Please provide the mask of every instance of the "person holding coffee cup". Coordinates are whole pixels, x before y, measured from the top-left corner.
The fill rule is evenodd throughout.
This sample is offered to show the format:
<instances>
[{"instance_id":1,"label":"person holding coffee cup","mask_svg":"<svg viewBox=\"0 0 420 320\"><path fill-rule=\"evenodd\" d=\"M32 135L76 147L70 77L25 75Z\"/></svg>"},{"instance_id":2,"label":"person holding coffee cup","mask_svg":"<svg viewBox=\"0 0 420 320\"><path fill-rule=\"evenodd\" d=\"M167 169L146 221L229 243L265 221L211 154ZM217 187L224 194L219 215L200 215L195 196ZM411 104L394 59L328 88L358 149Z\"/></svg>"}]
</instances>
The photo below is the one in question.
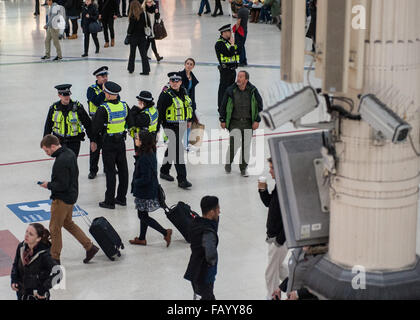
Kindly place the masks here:
<instances>
[{"instance_id":1,"label":"person holding coffee cup","mask_svg":"<svg viewBox=\"0 0 420 320\"><path fill-rule=\"evenodd\" d=\"M269 208L267 220L267 237L266 241L268 244L268 265L266 269L265 275L267 291L267 299L271 300L275 291L277 290L282 280L288 276L287 268L283 267L283 262L286 257L288 250L284 243L286 241L279 200L276 186L270 195L268 191L267 180L265 177L260 177L258 181L258 186L260 197L265 206ZM270 174L273 179L275 179L273 164L271 158L268 159L270 170Z\"/></svg>"}]
</instances>

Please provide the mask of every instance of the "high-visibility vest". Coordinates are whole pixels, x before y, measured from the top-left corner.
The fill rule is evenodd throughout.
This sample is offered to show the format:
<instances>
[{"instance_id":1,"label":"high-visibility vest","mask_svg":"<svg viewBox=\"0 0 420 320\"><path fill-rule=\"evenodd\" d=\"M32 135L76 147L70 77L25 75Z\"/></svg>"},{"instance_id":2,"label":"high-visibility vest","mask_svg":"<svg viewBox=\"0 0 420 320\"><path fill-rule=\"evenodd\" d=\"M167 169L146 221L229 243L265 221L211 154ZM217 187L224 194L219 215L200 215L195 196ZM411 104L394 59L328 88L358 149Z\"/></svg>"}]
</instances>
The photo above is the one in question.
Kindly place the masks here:
<instances>
[{"instance_id":1,"label":"high-visibility vest","mask_svg":"<svg viewBox=\"0 0 420 320\"><path fill-rule=\"evenodd\" d=\"M192 102L188 95L184 95L184 101L179 97L172 94L170 89L164 92L171 96L173 102L171 106L166 109L166 120L168 123L172 123L185 122L192 119L192 108L191 106Z\"/></svg>"},{"instance_id":2,"label":"high-visibility vest","mask_svg":"<svg viewBox=\"0 0 420 320\"><path fill-rule=\"evenodd\" d=\"M150 123L147 129L150 132L156 132L158 127L158 115L159 117L158 111L155 107L151 107L144 110L144 112L148 115L150 119ZM140 128L134 127L130 129L130 135L134 138L136 133L139 133L142 129L146 129L144 128Z\"/></svg>"},{"instance_id":3,"label":"high-visibility vest","mask_svg":"<svg viewBox=\"0 0 420 320\"><path fill-rule=\"evenodd\" d=\"M111 135L125 132L126 119L128 112L128 105L124 102L120 101L116 104L110 103L111 102L106 102L102 105L106 110L108 114L107 134Z\"/></svg>"},{"instance_id":4,"label":"high-visibility vest","mask_svg":"<svg viewBox=\"0 0 420 320\"><path fill-rule=\"evenodd\" d=\"M88 101L89 107L89 115L92 116L96 113L98 107L91 101ZM94 91L96 95L98 95L102 93L103 91L99 85L95 84L90 87L94 90Z\"/></svg>"},{"instance_id":5,"label":"high-visibility vest","mask_svg":"<svg viewBox=\"0 0 420 320\"><path fill-rule=\"evenodd\" d=\"M220 59L221 63L239 63L240 59L240 57L238 54L233 56L224 56L221 52L220 54ZM223 42L229 51L232 46L237 50L237 45L233 45L229 43L229 42L222 38L220 38L219 37L218 42Z\"/></svg>"},{"instance_id":6,"label":"high-visibility vest","mask_svg":"<svg viewBox=\"0 0 420 320\"><path fill-rule=\"evenodd\" d=\"M73 102L73 106L72 110L68 114L66 118L63 112L57 109L56 103L53 107L54 111L52 114L53 128L52 130L55 135L62 137L75 137L79 135L79 134L83 132L83 128L81 124L77 113L77 109L80 104L78 101Z\"/></svg>"}]
</instances>

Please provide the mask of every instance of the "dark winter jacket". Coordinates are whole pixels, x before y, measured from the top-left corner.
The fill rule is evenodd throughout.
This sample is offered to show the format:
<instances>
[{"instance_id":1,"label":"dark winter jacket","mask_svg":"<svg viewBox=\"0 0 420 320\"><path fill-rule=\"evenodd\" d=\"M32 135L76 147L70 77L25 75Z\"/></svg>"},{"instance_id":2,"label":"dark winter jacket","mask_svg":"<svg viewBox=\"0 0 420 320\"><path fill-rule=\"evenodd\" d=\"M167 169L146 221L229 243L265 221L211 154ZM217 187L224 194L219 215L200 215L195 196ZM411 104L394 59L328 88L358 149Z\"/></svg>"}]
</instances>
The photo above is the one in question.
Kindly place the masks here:
<instances>
[{"instance_id":1,"label":"dark winter jacket","mask_svg":"<svg viewBox=\"0 0 420 320\"><path fill-rule=\"evenodd\" d=\"M280 245L283 245L286 241L284 228L278 196L277 187L275 187L271 194L267 190L263 191L259 191L261 199L265 206L269 208L266 226L267 228L267 236L270 238L276 238L276 242Z\"/></svg>"},{"instance_id":2,"label":"dark winter jacket","mask_svg":"<svg viewBox=\"0 0 420 320\"><path fill-rule=\"evenodd\" d=\"M82 9L82 15L81 26L83 30L84 33L89 33L89 24L98 20L99 13L98 8L95 4L91 4L88 6L84 5ZM87 14L89 14L89 18L86 17Z\"/></svg>"},{"instance_id":3,"label":"dark winter jacket","mask_svg":"<svg viewBox=\"0 0 420 320\"><path fill-rule=\"evenodd\" d=\"M148 154L140 154L139 156L135 156L136 161L135 166L135 170L133 174L132 187L132 192L134 196L139 199L158 199L158 189L157 166L157 162L156 153L153 152Z\"/></svg>"},{"instance_id":4,"label":"dark winter jacket","mask_svg":"<svg viewBox=\"0 0 420 320\"><path fill-rule=\"evenodd\" d=\"M147 40L146 36L145 31L146 22L144 13L141 13L140 16L139 20L133 19L135 18L130 17L129 21L129 25L127 30L127 34L130 35L130 43L137 43L141 41L145 41Z\"/></svg>"},{"instance_id":5,"label":"dark winter jacket","mask_svg":"<svg viewBox=\"0 0 420 320\"><path fill-rule=\"evenodd\" d=\"M185 279L197 284L205 284L214 283L217 272L218 258L217 248L218 244L217 227L217 222L205 218L197 217L192 222L190 233L189 232L191 243L191 254L189 263L184 277Z\"/></svg>"},{"instance_id":6,"label":"dark winter jacket","mask_svg":"<svg viewBox=\"0 0 420 320\"><path fill-rule=\"evenodd\" d=\"M134 127L137 128L148 128L150 124L150 119L149 115L145 112L148 108L141 109L137 106L133 106L130 110L129 112L127 124L127 128L130 129Z\"/></svg>"},{"instance_id":7,"label":"dark winter jacket","mask_svg":"<svg viewBox=\"0 0 420 320\"><path fill-rule=\"evenodd\" d=\"M51 182L48 183L48 189L51 190L51 199L54 200L59 199L70 205L77 202L78 194L78 177L79 173L76 156L73 151L63 146L51 155L56 159L53 166L52 173Z\"/></svg>"},{"instance_id":8,"label":"dark winter jacket","mask_svg":"<svg viewBox=\"0 0 420 320\"><path fill-rule=\"evenodd\" d=\"M18 284L19 294L33 294L33 290L37 290L37 292L40 296L44 296L52 287L52 283L53 279L56 274L51 274L53 268L57 263L52 258L50 254L50 246L40 242L33 250L33 255L29 264L24 267L22 258L24 252L27 247L24 242L23 242L18 245L11 273L11 284Z\"/></svg>"},{"instance_id":9,"label":"dark winter jacket","mask_svg":"<svg viewBox=\"0 0 420 320\"><path fill-rule=\"evenodd\" d=\"M81 12L82 10L83 0L66 0L65 4L66 14L69 17L80 17Z\"/></svg>"},{"instance_id":10,"label":"dark winter jacket","mask_svg":"<svg viewBox=\"0 0 420 320\"><path fill-rule=\"evenodd\" d=\"M234 92L235 90L239 90L238 86L235 82L234 84L227 88L223 98L222 104L219 111L220 117L220 122L225 122L228 129L229 129L232 114L235 107ZM260 118L259 114L263 109L263 102L262 98L259 93L257 88L249 82L248 83L246 89L251 91L251 118L252 122L261 122L261 118Z\"/></svg>"},{"instance_id":11,"label":"dark winter jacket","mask_svg":"<svg viewBox=\"0 0 420 320\"><path fill-rule=\"evenodd\" d=\"M199 82L193 73L192 71L191 73L192 83L192 87L190 91L188 93L189 81L185 68L182 72L181 70L180 73L182 77L182 84L186 91L187 90L188 95L192 101L192 108L195 113L196 108L195 93L195 88L198 84Z\"/></svg>"},{"instance_id":12,"label":"dark winter jacket","mask_svg":"<svg viewBox=\"0 0 420 320\"><path fill-rule=\"evenodd\" d=\"M118 4L116 0L98 0L98 7L99 13L102 17L103 20L105 20L118 15Z\"/></svg>"}]
</instances>

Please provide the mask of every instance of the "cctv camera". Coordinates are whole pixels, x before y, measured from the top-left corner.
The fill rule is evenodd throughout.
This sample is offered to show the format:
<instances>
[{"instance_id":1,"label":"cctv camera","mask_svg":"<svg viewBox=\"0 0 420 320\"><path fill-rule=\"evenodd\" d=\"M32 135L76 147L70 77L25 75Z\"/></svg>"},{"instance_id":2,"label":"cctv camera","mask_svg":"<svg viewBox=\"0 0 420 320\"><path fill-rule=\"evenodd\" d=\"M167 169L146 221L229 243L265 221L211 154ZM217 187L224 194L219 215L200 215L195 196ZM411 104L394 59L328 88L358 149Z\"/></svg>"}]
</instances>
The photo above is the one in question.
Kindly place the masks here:
<instances>
[{"instance_id":1,"label":"cctv camera","mask_svg":"<svg viewBox=\"0 0 420 320\"><path fill-rule=\"evenodd\" d=\"M314 110L318 107L319 103L318 96L314 88L308 86L289 97L277 103L273 106L266 110L261 112L260 115L267 127L273 130L285 124L290 121L295 122Z\"/></svg>"},{"instance_id":2,"label":"cctv camera","mask_svg":"<svg viewBox=\"0 0 420 320\"><path fill-rule=\"evenodd\" d=\"M360 103L359 112L363 120L369 123L371 127L378 131L381 135L395 143L400 143L406 141L408 135L412 128L410 124L401 119L397 114L384 104L373 94L369 94L364 96L363 96Z\"/></svg>"}]
</instances>

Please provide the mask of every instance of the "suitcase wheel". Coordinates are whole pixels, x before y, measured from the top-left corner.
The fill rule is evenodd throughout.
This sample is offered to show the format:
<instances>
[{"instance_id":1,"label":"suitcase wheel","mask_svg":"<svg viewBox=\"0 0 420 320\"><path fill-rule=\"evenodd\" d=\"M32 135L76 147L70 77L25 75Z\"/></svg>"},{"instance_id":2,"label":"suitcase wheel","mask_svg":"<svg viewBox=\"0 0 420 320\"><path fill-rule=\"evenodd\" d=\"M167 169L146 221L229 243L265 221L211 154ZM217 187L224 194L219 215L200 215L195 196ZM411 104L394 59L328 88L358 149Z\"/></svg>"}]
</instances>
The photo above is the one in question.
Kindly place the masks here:
<instances>
[{"instance_id":1,"label":"suitcase wheel","mask_svg":"<svg viewBox=\"0 0 420 320\"><path fill-rule=\"evenodd\" d=\"M119 251L117 255L119 257L121 257L121 253Z\"/></svg>"}]
</instances>

